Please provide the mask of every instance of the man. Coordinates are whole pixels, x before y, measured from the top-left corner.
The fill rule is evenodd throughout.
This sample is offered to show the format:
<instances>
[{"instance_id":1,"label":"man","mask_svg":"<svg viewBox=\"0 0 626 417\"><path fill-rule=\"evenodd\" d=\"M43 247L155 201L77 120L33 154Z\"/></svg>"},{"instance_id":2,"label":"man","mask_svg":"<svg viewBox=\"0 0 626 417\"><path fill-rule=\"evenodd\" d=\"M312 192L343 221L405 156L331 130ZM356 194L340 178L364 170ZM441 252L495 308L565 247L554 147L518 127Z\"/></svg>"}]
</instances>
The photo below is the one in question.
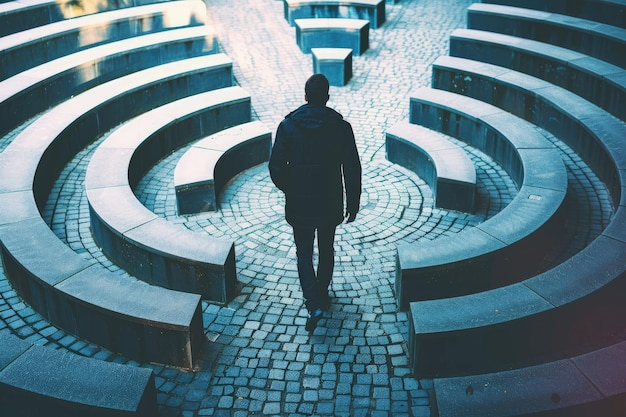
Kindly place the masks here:
<instances>
[{"instance_id":1,"label":"man","mask_svg":"<svg viewBox=\"0 0 626 417\"><path fill-rule=\"evenodd\" d=\"M315 329L330 301L328 290L334 270L334 240L336 227L341 223L354 221L359 209L361 188L361 166L352 128L339 112L325 106L329 98L329 82L323 74L315 74L308 79L305 85L305 104L290 113L278 126L269 165L270 176L275 185L284 192L286 199L285 213L286 221L292 226L297 254L297 266L300 282L309 316L306 323L306 330L311 331ZM319 253L317 273L313 265L313 249L316 232ZM345 188L346 203L344 212L344 184Z\"/></svg>"}]
</instances>

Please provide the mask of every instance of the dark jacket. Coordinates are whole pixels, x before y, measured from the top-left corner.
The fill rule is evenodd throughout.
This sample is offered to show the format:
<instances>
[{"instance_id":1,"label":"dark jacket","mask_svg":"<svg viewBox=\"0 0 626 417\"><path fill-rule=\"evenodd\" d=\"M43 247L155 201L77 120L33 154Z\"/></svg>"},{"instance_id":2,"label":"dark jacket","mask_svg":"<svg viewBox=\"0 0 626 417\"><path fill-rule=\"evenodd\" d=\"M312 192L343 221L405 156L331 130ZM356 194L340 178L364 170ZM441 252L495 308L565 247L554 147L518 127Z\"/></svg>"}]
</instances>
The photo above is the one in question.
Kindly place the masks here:
<instances>
[{"instance_id":1,"label":"dark jacket","mask_svg":"<svg viewBox=\"0 0 626 417\"><path fill-rule=\"evenodd\" d=\"M292 112L281 122L277 130L269 164L270 175L275 185L285 193L286 199L285 215L288 223L294 226L336 226L344 220L344 182L346 197L346 212L355 214L359 209L361 186L361 166L351 125L336 111L327 107L305 104Z\"/></svg>"}]
</instances>

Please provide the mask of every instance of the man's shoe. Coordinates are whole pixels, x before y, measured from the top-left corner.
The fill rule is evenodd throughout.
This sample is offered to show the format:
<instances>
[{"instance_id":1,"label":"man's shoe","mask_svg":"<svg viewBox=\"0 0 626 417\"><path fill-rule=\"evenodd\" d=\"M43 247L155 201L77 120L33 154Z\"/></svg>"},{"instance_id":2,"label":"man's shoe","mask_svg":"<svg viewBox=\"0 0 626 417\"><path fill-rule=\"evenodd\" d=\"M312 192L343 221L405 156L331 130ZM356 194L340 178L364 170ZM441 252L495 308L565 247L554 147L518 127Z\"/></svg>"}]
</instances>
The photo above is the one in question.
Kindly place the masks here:
<instances>
[{"instance_id":1,"label":"man's shoe","mask_svg":"<svg viewBox=\"0 0 626 417\"><path fill-rule=\"evenodd\" d=\"M318 322L323 316L323 312L321 309L317 309L312 312L309 312L309 317L306 322L305 329L310 332L314 330L316 327Z\"/></svg>"}]
</instances>

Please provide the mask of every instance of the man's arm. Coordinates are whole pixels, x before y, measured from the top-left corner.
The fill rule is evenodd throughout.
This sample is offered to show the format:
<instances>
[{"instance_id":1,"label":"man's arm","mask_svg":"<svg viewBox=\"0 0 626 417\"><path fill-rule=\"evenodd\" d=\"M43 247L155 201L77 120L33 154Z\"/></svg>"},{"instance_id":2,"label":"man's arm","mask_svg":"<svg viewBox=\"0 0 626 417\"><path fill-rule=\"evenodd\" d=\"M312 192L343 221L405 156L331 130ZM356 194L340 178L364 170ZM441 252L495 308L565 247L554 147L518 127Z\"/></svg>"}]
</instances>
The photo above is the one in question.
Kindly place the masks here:
<instances>
[{"instance_id":1,"label":"man's arm","mask_svg":"<svg viewBox=\"0 0 626 417\"><path fill-rule=\"evenodd\" d=\"M275 137L274 145L273 145L268 167L269 167L270 176L273 182L278 188L286 193L288 174L288 168L289 162L287 154L285 135L283 122L278 127Z\"/></svg>"},{"instance_id":2,"label":"man's arm","mask_svg":"<svg viewBox=\"0 0 626 417\"><path fill-rule=\"evenodd\" d=\"M361 180L362 170L358 152L356 145L353 131L351 125L347 123L345 147L344 150L343 171L346 194L346 215L348 223L354 221L359 210L360 206L360 197L362 189Z\"/></svg>"}]
</instances>

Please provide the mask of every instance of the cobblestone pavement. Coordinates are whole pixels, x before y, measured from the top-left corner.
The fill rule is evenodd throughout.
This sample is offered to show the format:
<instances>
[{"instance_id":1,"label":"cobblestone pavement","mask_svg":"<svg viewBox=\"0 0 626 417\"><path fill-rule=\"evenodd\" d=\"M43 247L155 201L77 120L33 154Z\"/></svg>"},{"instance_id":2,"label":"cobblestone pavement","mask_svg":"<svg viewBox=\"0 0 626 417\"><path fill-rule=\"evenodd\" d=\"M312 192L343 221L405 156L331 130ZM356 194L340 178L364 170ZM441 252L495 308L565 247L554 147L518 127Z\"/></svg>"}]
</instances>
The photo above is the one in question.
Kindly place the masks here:
<instances>
[{"instance_id":1,"label":"cobblestone pavement","mask_svg":"<svg viewBox=\"0 0 626 417\"><path fill-rule=\"evenodd\" d=\"M203 317L207 339L201 363L193 372L150 364L138 364L69 335L49 324L19 299L0 270L0 330L7 329L34 343L74 351L78 354L151 368L155 372L161 416L335 415L340 416L431 416L432 381L411 374L407 353L407 315L396 311L393 287L396 245L454 233L477 224L501 210L515 196L515 185L491 159L463 144L478 170L479 207L475 216L434 208L431 190L415 175L386 161L384 153L384 131L395 122L408 119L408 100L411 89L430 84L430 63L447 52L447 39L453 29L465 26L465 10L472 1L404 1L386 6L387 21L381 28L370 31L370 49L364 54L353 58L353 78L345 87L331 87L331 105L353 124L364 169L362 207L356 222L338 227L336 247L337 265L332 287L333 304L312 335L304 330L306 315L297 277L291 230L283 218L283 196L270 182L266 164L250 169L231 181L220 197L221 211L178 218L173 190L173 168L185 149L177 150L151 170L138 187L137 194L141 201L157 214L189 228L235 240L239 295L225 307L203 303ZM303 102L303 84L312 71L311 56L301 52L295 42L295 31L283 18L282 0L208 0L208 9L224 52L233 59L236 81L252 95L253 117L274 130L284 115ZM51 195L44 215L56 234L81 255L120 274L126 274L103 255L91 237L87 204L82 184L89 158L99 141L84 150L65 168ZM605 189L585 165L556 139L571 176L569 202L573 207L570 222L570 245L552 256L555 262L583 247L607 223L611 210ZM0 140L0 149L11 140L11 134Z\"/></svg>"}]
</instances>

